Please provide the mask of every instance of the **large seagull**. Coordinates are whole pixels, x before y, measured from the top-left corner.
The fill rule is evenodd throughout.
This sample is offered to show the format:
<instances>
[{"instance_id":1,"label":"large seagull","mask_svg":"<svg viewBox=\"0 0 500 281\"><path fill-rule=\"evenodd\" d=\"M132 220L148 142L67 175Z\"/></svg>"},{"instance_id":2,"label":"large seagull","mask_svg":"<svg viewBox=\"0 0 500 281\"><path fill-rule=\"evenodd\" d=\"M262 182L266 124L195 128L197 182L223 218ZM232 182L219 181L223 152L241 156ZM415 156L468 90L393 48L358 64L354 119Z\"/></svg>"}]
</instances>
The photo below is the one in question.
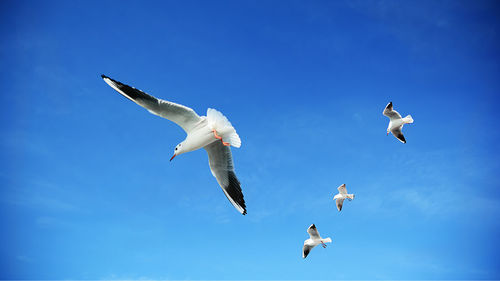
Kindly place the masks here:
<instances>
[{"instance_id":1,"label":"large seagull","mask_svg":"<svg viewBox=\"0 0 500 281\"><path fill-rule=\"evenodd\" d=\"M413 123L413 120L410 114L403 118L402 117L397 111L393 110L393 106L391 101L385 108L383 112L383 115L387 116L390 120L387 130L387 135L388 135L390 131L395 137L403 143L407 143L406 142L405 138L402 132L403 125L406 124Z\"/></svg>"},{"instance_id":2,"label":"large seagull","mask_svg":"<svg viewBox=\"0 0 500 281\"><path fill-rule=\"evenodd\" d=\"M174 153L170 161L175 157L181 154L203 148L208 152L209 164L212 173L221 187L225 195L236 209L242 214L246 215L246 207L240 183L235 174L230 146L241 147L241 141L236 131L226 117L216 109L207 108L207 116L200 116L191 108L178 104L153 97L140 90L121 83L102 74L102 77L106 83L122 95L132 101L148 110L151 113L172 121L181 127L187 134L187 138L175 147Z\"/></svg>"},{"instance_id":3,"label":"large seagull","mask_svg":"<svg viewBox=\"0 0 500 281\"><path fill-rule=\"evenodd\" d=\"M303 258L305 259L313 248L318 245L321 244L323 248L327 248L325 243L330 243L332 242L331 238L322 238L319 234L315 225L316 224L312 224L307 230L307 231L310 236L310 238L304 241L303 250Z\"/></svg>"},{"instance_id":4,"label":"large seagull","mask_svg":"<svg viewBox=\"0 0 500 281\"><path fill-rule=\"evenodd\" d=\"M343 203L345 199L348 199L350 201L354 199L355 195L353 194L348 194L347 191L346 186L347 185L343 184L337 188L339 192L339 193L335 195L333 199L336 201L336 205L339 212L342 210Z\"/></svg>"}]
</instances>

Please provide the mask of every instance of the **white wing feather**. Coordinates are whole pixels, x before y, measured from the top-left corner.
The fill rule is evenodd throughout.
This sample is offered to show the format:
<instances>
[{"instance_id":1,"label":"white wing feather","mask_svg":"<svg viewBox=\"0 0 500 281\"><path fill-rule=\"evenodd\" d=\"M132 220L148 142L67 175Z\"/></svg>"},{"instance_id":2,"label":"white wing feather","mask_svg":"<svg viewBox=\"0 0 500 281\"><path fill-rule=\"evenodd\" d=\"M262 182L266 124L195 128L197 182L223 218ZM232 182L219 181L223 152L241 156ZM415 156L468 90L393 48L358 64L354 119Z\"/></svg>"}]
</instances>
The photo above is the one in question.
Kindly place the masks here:
<instances>
[{"instance_id":1,"label":"white wing feather","mask_svg":"<svg viewBox=\"0 0 500 281\"><path fill-rule=\"evenodd\" d=\"M344 199L339 198L337 199L336 200L336 204L338 211L341 211L343 205Z\"/></svg>"},{"instance_id":2,"label":"white wing feather","mask_svg":"<svg viewBox=\"0 0 500 281\"><path fill-rule=\"evenodd\" d=\"M313 223L308 229L307 231L311 238L312 239L320 239L320 236L318 231L317 230L315 225Z\"/></svg>"},{"instance_id":3,"label":"white wing feather","mask_svg":"<svg viewBox=\"0 0 500 281\"><path fill-rule=\"evenodd\" d=\"M103 80L110 86L125 97L148 110L151 113L172 121L184 129L188 133L202 118L192 109L182 105L156 98L142 91L112 79L104 75L102 75Z\"/></svg>"},{"instance_id":4,"label":"white wing feather","mask_svg":"<svg viewBox=\"0 0 500 281\"><path fill-rule=\"evenodd\" d=\"M342 184L342 185L338 187L338 190L340 194L347 194L347 192L345 184Z\"/></svg>"},{"instance_id":5,"label":"white wing feather","mask_svg":"<svg viewBox=\"0 0 500 281\"><path fill-rule=\"evenodd\" d=\"M390 120L400 119L402 118L400 114L397 111L393 110L393 106L391 101L386 107L383 112L383 116L384 115L390 118Z\"/></svg>"},{"instance_id":6,"label":"white wing feather","mask_svg":"<svg viewBox=\"0 0 500 281\"><path fill-rule=\"evenodd\" d=\"M243 194L241 188L240 183L235 174L233 164L231 151L229 146L224 146L220 141L216 141L204 147L208 154L210 168L213 175L217 180L227 198L238 211L244 215L246 214L246 207Z\"/></svg>"}]
</instances>

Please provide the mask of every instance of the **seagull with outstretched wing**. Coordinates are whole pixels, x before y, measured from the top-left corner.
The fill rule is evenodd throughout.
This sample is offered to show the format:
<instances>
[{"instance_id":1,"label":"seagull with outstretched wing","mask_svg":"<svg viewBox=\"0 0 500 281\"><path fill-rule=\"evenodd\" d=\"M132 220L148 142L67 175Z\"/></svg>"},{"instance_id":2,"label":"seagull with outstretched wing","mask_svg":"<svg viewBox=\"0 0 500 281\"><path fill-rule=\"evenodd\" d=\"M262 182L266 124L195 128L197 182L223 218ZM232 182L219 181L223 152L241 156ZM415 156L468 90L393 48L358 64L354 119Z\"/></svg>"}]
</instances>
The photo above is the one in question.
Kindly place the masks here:
<instances>
[{"instance_id":1,"label":"seagull with outstretched wing","mask_svg":"<svg viewBox=\"0 0 500 281\"><path fill-rule=\"evenodd\" d=\"M414 120L412 119L411 115L407 115L406 117L402 118L400 114L397 111L393 110L393 106L391 101L385 108L383 112L383 115L387 116L390 120L387 130L387 135L388 135L390 131L395 137L403 143L407 143L406 142L405 138L402 132L403 125L406 124L413 123Z\"/></svg>"},{"instance_id":2,"label":"seagull with outstretched wing","mask_svg":"<svg viewBox=\"0 0 500 281\"><path fill-rule=\"evenodd\" d=\"M235 129L224 115L215 109L207 108L207 116L200 116L191 108L178 104L153 97L140 90L121 83L106 76L101 75L105 82L123 96L148 110L151 113L172 121L181 127L187 134L186 139L177 145L174 150L174 153L170 160L181 154L203 148L207 151L209 159L209 164L211 171L227 197L234 207L242 214L246 215L246 207L239 181L235 174L230 146L241 147L241 141Z\"/></svg>"},{"instance_id":3,"label":"seagull with outstretched wing","mask_svg":"<svg viewBox=\"0 0 500 281\"><path fill-rule=\"evenodd\" d=\"M303 250L303 258L306 258L312 249L316 246L320 244L322 244L323 248L327 248L325 243L330 243L332 242L331 238L321 238L315 224L312 224L307 230L307 231L310 236L310 238L304 241Z\"/></svg>"},{"instance_id":4,"label":"seagull with outstretched wing","mask_svg":"<svg viewBox=\"0 0 500 281\"><path fill-rule=\"evenodd\" d=\"M347 185L343 184L337 188L339 192L339 193L335 195L333 199L336 201L336 205L339 212L342 210L343 203L345 199L348 199L350 201L354 199L354 194L348 194L347 191L346 186Z\"/></svg>"}]
</instances>

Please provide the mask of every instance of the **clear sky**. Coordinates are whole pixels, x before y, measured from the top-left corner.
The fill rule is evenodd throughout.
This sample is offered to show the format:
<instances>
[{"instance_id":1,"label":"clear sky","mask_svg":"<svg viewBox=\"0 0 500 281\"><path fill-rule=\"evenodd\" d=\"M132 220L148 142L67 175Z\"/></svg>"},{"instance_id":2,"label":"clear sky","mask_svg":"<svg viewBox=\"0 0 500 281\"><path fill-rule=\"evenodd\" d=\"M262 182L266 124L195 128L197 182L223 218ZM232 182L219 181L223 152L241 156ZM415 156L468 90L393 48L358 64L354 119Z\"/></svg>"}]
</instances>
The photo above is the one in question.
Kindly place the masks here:
<instances>
[{"instance_id":1,"label":"clear sky","mask_svg":"<svg viewBox=\"0 0 500 281\"><path fill-rule=\"evenodd\" d=\"M500 30L499 1L18 1L0 0L0 99L2 127L0 138L0 279L500 279L500 161L499 105L500 83ZM204 116L208 107L219 109L231 120L242 140L242 146L232 152L249 213L243 217L230 204L209 171L205 150L186 153L169 163L174 148L186 135L178 125L153 115L118 94L101 80L101 73L161 98L189 106ZM406 145L386 133L388 119L381 114L389 100L403 116L411 113L415 122L405 127ZM326 249L317 246L304 261L300 254L308 225L315 223L321 235L334 240ZM332 198L342 182L357 197L338 213Z\"/></svg>"}]
</instances>

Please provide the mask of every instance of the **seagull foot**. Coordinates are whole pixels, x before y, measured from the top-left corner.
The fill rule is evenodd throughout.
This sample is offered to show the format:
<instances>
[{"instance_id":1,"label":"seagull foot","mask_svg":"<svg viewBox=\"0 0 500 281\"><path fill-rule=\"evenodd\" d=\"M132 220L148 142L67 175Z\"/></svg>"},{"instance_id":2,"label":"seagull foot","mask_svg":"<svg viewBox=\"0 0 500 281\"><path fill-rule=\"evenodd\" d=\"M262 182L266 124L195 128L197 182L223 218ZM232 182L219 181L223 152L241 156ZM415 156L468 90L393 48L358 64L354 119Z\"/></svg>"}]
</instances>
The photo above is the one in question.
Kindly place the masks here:
<instances>
[{"instance_id":1,"label":"seagull foot","mask_svg":"<svg viewBox=\"0 0 500 281\"><path fill-rule=\"evenodd\" d=\"M215 138L221 140L222 144L226 146L230 146L230 143L224 142L222 139L222 137L218 136L216 131L215 129L211 130L213 131L214 135Z\"/></svg>"}]
</instances>

